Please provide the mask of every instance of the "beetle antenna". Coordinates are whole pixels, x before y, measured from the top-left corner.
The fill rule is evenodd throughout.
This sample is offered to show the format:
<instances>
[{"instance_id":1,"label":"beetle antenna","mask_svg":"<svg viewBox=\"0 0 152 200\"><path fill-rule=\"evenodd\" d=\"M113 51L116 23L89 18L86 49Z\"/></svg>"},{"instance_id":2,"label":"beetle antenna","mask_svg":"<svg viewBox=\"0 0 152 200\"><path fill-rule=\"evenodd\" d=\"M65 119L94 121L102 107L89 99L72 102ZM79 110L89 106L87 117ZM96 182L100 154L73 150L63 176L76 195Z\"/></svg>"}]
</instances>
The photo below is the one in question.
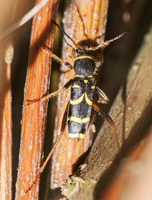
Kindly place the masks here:
<instances>
[{"instance_id":1,"label":"beetle antenna","mask_svg":"<svg viewBox=\"0 0 152 200\"><path fill-rule=\"evenodd\" d=\"M93 48L91 47L92 48L88 48L88 50L95 51L101 48L102 49L103 49L110 45L110 43L111 43L119 39L125 35L127 33L131 31L131 29L129 29L127 30L121 34L111 39L104 42L103 42L97 46Z\"/></svg>"},{"instance_id":2,"label":"beetle antenna","mask_svg":"<svg viewBox=\"0 0 152 200\"><path fill-rule=\"evenodd\" d=\"M76 50L78 47L77 45L71 37L67 34L63 28L58 25L55 21L51 20L51 22L57 26L66 36L70 39L76 48L76 49L74 48Z\"/></svg>"}]
</instances>

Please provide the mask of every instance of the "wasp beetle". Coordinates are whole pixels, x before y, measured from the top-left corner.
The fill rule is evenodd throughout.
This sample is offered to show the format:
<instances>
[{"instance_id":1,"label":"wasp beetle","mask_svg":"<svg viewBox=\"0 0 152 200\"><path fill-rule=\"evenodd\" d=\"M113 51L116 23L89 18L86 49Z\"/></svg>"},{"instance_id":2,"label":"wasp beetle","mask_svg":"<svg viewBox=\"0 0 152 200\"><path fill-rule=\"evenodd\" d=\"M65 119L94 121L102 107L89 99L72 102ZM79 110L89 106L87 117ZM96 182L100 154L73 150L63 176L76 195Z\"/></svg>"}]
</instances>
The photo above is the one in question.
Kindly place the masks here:
<instances>
[{"instance_id":1,"label":"wasp beetle","mask_svg":"<svg viewBox=\"0 0 152 200\"><path fill-rule=\"evenodd\" d=\"M34 103L40 102L53 97L57 95L71 86L71 93L70 100L67 104L63 118L61 128L61 132L50 153L40 169L40 174L43 171L54 150L59 142L62 136L66 126L66 122L68 121L68 134L70 138L76 139L83 138L88 128L91 117L92 107L98 112L114 127L114 131L118 149L121 149L118 141L117 130L115 124L109 115L96 104L94 102L94 94L97 93L99 98L100 103L107 103L109 100L105 93L98 87L96 86L95 75L98 67L97 66L96 57L100 50L100 53L112 42L120 38L130 30L128 30L114 38L101 43L101 44L94 46L89 46L83 40L77 44L75 42L56 22L52 21L52 23L56 25L71 41L75 47L73 47L74 53L74 63L73 67L70 63L64 61L60 58L51 52L48 47L44 46L41 48L47 53L56 60L63 64L71 70L72 68L75 72L75 78L71 79L60 89L48 95L38 99L26 100L26 104L24 106L32 105Z\"/></svg>"},{"instance_id":2,"label":"wasp beetle","mask_svg":"<svg viewBox=\"0 0 152 200\"><path fill-rule=\"evenodd\" d=\"M39 99L28 100L25 106L30 105L37 102L42 101L55 96L59 93L65 90L71 86L71 95L69 103L67 105L63 119L62 123L61 132L65 132L64 131L67 119L68 121L68 134L70 138L83 138L88 128L91 116L92 107L102 115L116 130L115 125L111 117L96 104L94 102L94 93L97 92L101 103L107 103L109 100L105 93L98 87L97 88L95 78L94 76L97 69L96 64L95 55L98 50L102 51L112 42L118 39L128 32L128 30L116 37L110 40L108 40L95 47L88 47L85 43L81 42L77 45L67 34L56 22L52 21L52 23L62 30L62 31L72 42L76 48L72 48L75 50L74 65L73 67L69 62L65 62L60 58L54 54L45 46L41 48L46 51L49 55L57 60L61 63L66 65L69 69L73 69L75 72L75 78L71 79L60 89L50 94Z\"/></svg>"}]
</instances>

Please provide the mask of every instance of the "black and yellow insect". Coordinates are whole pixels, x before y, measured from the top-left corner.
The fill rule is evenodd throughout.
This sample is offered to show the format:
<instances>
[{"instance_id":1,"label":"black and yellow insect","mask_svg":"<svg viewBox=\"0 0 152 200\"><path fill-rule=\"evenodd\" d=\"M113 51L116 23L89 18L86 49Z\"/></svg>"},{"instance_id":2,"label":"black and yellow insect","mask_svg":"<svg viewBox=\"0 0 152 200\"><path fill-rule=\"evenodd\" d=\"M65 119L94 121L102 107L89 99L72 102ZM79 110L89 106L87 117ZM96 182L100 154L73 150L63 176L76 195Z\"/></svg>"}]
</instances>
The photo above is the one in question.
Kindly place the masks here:
<instances>
[{"instance_id":1,"label":"black and yellow insect","mask_svg":"<svg viewBox=\"0 0 152 200\"><path fill-rule=\"evenodd\" d=\"M69 110L68 123L68 133L70 138L83 138L88 128L89 122L90 122L91 114L93 103L94 96L94 92L97 91L101 94L105 101L108 101L108 99L104 93L97 87L96 88L95 82L93 76L95 69L95 62L89 51L84 49L77 49L77 55L75 59L74 60L74 69L76 74L74 78L71 82L71 93Z\"/></svg>"},{"instance_id":2,"label":"black and yellow insect","mask_svg":"<svg viewBox=\"0 0 152 200\"><path fill-rule=\"evenodd\" d=\"M115 136L118 148L120 149L117 134L116 127L113 121L109 115L101 109L98 105L94 103L94 94L97 93L100 101L100 103L107 103L109 100L105 93L98 87L96 86L95 75L98 67L97 66L96 57L100 51L100 53L112 42L118 39L128 32L129 30L112 39L95 46L88 46L85 41L81 41L80 43L76 44L73 39L69 36L67 34L56 22L52 21L52 23L62 30L62 31L71 41L75 47L73 49L75 53L74 58L74 67L69 63L64 61L60 58L51 52L46 46L41 48L44 50L52 57L59 61L61 63L66 65L69 69L73 69L75 72L75 78L71 79L60 89L46 96L39 99L27 100L26 106L41 101L43 101L54 96L70 87L71 85L71 93L70 100L67 104L63 118L62 123L61 129L61 133L54 145L53 148L47 158L40 170L41 174L62 136L66 126L66 122L68 121L68 134L70 138L76 139L83 138L88 128L90 122L92 110L93 107L97 111L114 127L115 131Z\"/></svg>"},{"instance_id":3,"label":"black and yellow insect","mask_svg":"<svg viewBox=\"0 0 152 200\"><path fill-rule=\"evenodd\" d=\"M73 48L75 52L74 63L74 67L69 63L65 62L50 51L47 47L42 47L49 55L53 57L60 62L66 65L69 69L74 69L75 73L75 77L67 82L63 88L37 100L28 100L27 105L38 102L38 101L42 101L57 95L60 92L70 87L71 85L71 94L70 101L67 105L63 119L62 123L61 132L63 134L65 126L68 119L68 133L69 137L77 139L79 138L83 138L88 128L91 117L92 107L96 110L101 113L104 118L116 129L113 121L109 115L101 109L94 102L94 95L97 91L101 103L107 103L109 100L105 93L101 89L96 86L95 78L94 77L97 66L96 65L96 55L99 50L102 51L112 42L118 39L124 35L127 31L116 37L110 40L104 42L94 47L89 47L81 41L78 45L67 34L56 22L52 21L55 25L59 27L62 31L72 42L76 48Z\"/></svg>"}]
</instances>

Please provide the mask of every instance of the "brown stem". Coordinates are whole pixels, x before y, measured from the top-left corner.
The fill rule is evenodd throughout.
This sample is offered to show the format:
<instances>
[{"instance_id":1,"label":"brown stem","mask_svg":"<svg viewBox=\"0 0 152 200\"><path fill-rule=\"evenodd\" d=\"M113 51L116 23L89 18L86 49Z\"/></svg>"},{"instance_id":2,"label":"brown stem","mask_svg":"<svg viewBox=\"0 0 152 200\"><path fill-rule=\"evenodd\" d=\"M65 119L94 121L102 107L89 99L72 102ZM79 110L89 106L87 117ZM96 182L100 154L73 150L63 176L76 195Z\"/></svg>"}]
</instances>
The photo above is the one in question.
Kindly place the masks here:
<instances>
[{"instance_id":1,"label":"brown stem","mask_svg":"<svg viewBox=\"0 0 152 200\"><path fill-rule=\"evenodd\" d=\"M12 102L11 81L11 65L13 57L13 47L11 43L10 45L8 45L6 50L5 53L5 63L3 66L1 62L1 72L0 77L2 86L0 89L1 98L0 99L0 104L1 108L0 115L0 143L0 199L2 199L11 200L12 198ZM4 74L2 73L5 72Z\"/></svg>"},{"instance_id":2,"label":"brown stem","mask_svg":"<svg viewBox=\"0 0 152 200\"><path fill-rule=\"evenodd\" d=\"M72 2L67 6L64 18L65 23L64 25L64 29L69 36L77 43L85 39L87 35L88 39L93 40L99 36L103 35L105 28L107 17L108 0L101 1L101 0L92 1L88 0L80 1L82 0L76 0ZM67 128L61 142L58 145L54 153L53 157L51 175L52 173L51 180L51 189L56 189L60 187L61 183L65 182L66 178L77 169L78 165L82 162L82 157L80 161L80 158L85 154L92 143L92 137L91 124L90 129L86 134L84 139L76 140L69 139L67 132ZM57 108L57 112L54 136L55 134L55 141L60 132L61 124L64 113L69 97L69 89L58 96ZM63 43L63 59L65 62L69 62L73 65L73 59L70 59L70 55L72 55L72 50L71 46L67 45L67 43ZM59 87L61 88L68 80L74 77L74 73L72 69L70 72L65 73L61 75ZM85 34L84 34L83 30L84 26L87 34ZM99 44L104 38L98 40ZM65 71L64 65L61 69ZM80 19L79 13L82 17ZM102 60L104 58L100 55ZM69 40L67 41L71 44ZM83 18L83 22L81 21Z\"/></svg>"},{"instance_id":3,"label":"brown stem","mask_svg":"<svg viewBox=\"0 0 152 200\"><path fill-rule=\"evenodd\" d=\"M45 126L47 113L47 101L43 102L40 102L31 106L24 107L22 121L22 130L20 150L19 160L18 175L16 187L16 200L27 199L38 199L39 195L39 178L30 191L26 192L31 185L39 171L41 163L43 144L45 130ZM52 19L55 20L58 6L58 0L53 0L55 1L50 0L34 17L32 31L30 49L28 67L26 85L25 97L24 102L26 102L26 99L38 99L48 93L51 68L50 64L51 58L40 48L44 45L52 49L53 48L54 32L54 26L50 23ZM36 3L40 3L40 0L37 0Z\"/></svg>"},{"instance_id":4,"label":"brown stem","mask_svg":"<svg viewBox=\"0 0 152 200\"><path fill-rule=\"evenodd\" d=\"M99 134L98 135L89 155L85 162L86 165L84 169L80 169L75 175L79 177L74 176L70 178L67 184L63 189L63 192L66 191L70 192L65 195L69 197L74 190L75 192L71 198L74 199L83 199L88 195L92 200L93 195L95 199L103 199L102 196L106 187L108 187L109 181L112 180L115 175L116 170L120 167L121 169L120 160L127 156L131 149L137 144L139 145L142 139L145 138L151 125L152 119L152 81L151 77L152 71L152 62L151 58L152 44L151 30L147 36L145 41L133 64L126 81L126 87L121 89L111 110L110 115L114 116L114 120L118 131L119 139L122 143L122 148L120 152L120 156L115 157L117 153L117 147L113 135L113 131L112 127L105 122ZM115 181L115 186L121 193L122 187L118 188ZM126 99L122 98L122 94L124 95L126 92ZM125 141L121 141L123 135L125 135ZM124 187L124 191L123 195L125 195L125 185ZM117 195L115 199L120 199ZM110 194L111 190L107 190ZM123 90L126 88L125 93ZM125 101L126 105L123 105ZM73 188L71 190L71 184Z\"/></svg>"},{"instance_id":5,"label":"brown stem","mask_svg":"<svg viewBox=\"0 0 152 200\"><path fill-rule=\"evenodd\" d=\"M151 158L152 142L152 127L150 127L148 131L147 129L146 135L149 137L146 137L145 141L138 144L135 147L123 161L122 159L121 166L118 168L116 176L110 185L107 189L105 193L101 198L101 200L108 200L112 199L115 200L122 199L126 198L132 200L136 199L140 200L145 199L152 199L151 190L152 179L150 178L152 175L151 168L152 162Z\"/></svg>"}]
</instances>

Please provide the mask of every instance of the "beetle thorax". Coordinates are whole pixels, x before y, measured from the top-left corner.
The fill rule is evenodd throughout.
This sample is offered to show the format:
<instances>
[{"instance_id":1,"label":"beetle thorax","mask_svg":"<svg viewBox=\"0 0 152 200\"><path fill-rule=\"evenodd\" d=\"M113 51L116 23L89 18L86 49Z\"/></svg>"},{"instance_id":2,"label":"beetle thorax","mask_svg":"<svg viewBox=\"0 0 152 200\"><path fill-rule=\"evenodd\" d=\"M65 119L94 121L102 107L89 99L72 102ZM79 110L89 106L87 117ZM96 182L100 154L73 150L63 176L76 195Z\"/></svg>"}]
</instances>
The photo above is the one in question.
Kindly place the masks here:
<instances>
[{"instance_id":1,"label":"beetle thorax","mask_svg":"<svg viewBox=\"0 0 152 200\"><path fill-rule=\"evenodd\" d=\"M77 57L75 59L74 65L74 69L77 75L88 76L92 76L94 72L95 68L95 65L93 57L91 55L87 54L87 52L82 50L82 51L77 52Z\"/></svg>"}]
</instances>

